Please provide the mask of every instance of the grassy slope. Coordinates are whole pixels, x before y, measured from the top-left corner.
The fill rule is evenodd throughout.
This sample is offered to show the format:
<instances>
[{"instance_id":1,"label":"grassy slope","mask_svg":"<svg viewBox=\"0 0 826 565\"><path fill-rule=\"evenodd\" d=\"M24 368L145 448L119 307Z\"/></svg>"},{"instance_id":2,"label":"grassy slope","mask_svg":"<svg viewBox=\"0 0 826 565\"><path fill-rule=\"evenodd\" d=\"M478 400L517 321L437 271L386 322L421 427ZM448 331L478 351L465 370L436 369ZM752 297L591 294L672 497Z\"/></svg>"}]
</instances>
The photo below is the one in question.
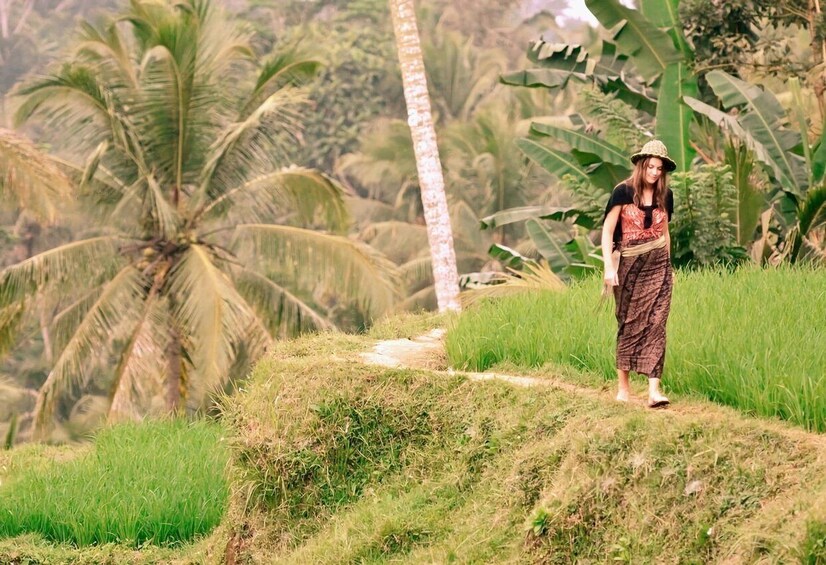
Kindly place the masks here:
<instances>
[{"instance_id":1,"label":"grassy slope","mask_svg":"<svg viewBox=\"0 0 826 565\"><path fill-rule=\"evenodd\" d=\"M227 404L227 421L236 432L231 507L222 525L206 540L182 548L133 551L110 545L82 550L53 546L31 537L0 541L0 564L13 558L25 563L388 563L566 563L574 560L682 563L729 562L826 562L826 438L776 423L747 418L705 402L682 402L673 410L658 412L613 404L609 395L583 394L546 387L525 389L498 382L481 383L422 370L373 368L359 363L356 353L373 345L370 340L331 333L283 344L258 365L249 381ZM0 456L0 465L36 463L55 451L35 446ZM388 338L418 335L433 326L433 319L380 328L375 335Z\"/></svg>"},{"instance_id":2,"label":"grassy slope","mask_svg":"<svg viewBox=\"0 0 826 565\"><path fill-rule=\"evenodd\" d=\"M619 406L595 396L548 388L523 389L496 382L480 383L419 370L366 367L351 357L362 345L352 338L320 336L285 345L258 366L251 380L228 409L228 417L239 433L235 453L237 481L225 534L231 537L228 556L241 562L326 563L369 562L562 563L574 560L657 562L695 562L826 559L826 439L784 425L745 418L728 409L700 402L662 413Z\"/></svg>"}]
</instances>

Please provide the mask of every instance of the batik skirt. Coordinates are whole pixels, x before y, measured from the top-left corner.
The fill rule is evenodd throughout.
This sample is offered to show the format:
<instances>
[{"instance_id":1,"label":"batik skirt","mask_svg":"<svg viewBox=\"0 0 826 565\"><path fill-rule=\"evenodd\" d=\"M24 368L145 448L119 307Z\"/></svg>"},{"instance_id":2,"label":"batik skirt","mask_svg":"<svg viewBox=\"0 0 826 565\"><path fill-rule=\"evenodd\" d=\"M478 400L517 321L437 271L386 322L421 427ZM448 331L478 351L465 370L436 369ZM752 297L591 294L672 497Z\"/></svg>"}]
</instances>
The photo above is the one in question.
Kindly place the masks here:
<instances>
[{"instance_id":1,"label":"batik skirt","mask_svg":"<svg viewBox=\"0 0 826 565\"><path fill-rule=\"evenodd\" d=\"M618 286L614 287L615 311L618 324L616 359L617 368L621 370L634 371L652 378L661 378L664 366L666 342L666 324L670 310L673 276L668 247L661 247L640 255L621 258L618 273Z\"/></svg>"}]
</instances>

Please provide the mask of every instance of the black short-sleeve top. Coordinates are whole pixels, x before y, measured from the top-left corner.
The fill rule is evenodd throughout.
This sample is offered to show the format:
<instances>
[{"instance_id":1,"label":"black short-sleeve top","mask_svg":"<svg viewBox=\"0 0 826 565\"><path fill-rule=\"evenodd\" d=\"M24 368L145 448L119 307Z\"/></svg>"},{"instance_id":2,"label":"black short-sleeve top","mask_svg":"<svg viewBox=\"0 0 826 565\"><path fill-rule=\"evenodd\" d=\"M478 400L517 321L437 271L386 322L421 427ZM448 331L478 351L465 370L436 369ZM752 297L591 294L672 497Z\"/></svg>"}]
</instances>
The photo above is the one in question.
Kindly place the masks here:
<instances>
[{"instance_id":1,"label":"black short-sleeve top","mask_svg":"<svg viewBox=\"0 0 826 565\"><path fill-rule=\"evenodd\" d=\"M624 182L616 186L613 191L606 207L605 216L616 206L622 206L622 210L614 232L613 239L615 244L621 243L625 244L638 240L657 238L664 233L666 223L670 221L673 213L673 194L670 189L666 189L665 202L665 210L658 209L655 205L638 207L633 203L633 189Z\"/></svg>"}]
</instances>

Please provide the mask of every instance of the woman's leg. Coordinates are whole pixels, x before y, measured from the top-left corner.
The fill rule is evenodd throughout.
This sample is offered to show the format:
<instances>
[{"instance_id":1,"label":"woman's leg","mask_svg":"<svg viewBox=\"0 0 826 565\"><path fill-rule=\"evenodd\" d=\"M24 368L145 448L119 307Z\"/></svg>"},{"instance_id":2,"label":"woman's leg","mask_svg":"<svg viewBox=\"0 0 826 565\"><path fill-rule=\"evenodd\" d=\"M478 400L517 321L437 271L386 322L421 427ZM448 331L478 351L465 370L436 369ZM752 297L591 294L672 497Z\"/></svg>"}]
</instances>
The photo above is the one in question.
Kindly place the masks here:
<instances>
[{"instance_id":1,"label":"woman's leg","mask_svg":"<svg viewBox=\"0 0 826 565\"><path fill-rule=\"evenodd\" d=\"M617 369L618 381L618 392L615 400L622 402L626 402L629 400L630 390L629 375L629 371L625 370Z\"/></svg>"}]
</instances>

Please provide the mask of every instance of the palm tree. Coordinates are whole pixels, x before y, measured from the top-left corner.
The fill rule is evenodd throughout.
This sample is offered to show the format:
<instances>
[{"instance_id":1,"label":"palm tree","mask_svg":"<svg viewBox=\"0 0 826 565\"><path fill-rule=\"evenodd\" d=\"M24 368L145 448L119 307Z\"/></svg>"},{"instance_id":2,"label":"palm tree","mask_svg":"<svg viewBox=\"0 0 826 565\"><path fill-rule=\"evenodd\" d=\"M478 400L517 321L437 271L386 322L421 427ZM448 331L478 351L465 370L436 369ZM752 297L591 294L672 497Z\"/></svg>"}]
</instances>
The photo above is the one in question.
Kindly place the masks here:
<instances>
[{"instance_id":1,"label":"palm tree","mask_svg":"<svg viewBox=\"0 0 826 565\"><path fill-rule=\"evenodd\" d=\"M408 112L408 121L413 139L424 213L428 234L438 307L440 311L460 309L458 277L452 232L444 186L444 182L429 99L413 0L389 0L403 81L404 94Z\"/></svg>"},{"instance_id":2,"label":"palm tree","mask_svg":"<svg viewBox=\"0 0 826 565\"><path fill-rule=\"evenodd\" d=\"M278 53L257 65L247 34L207 0L162 3L134 0L126 13L97 27L85 22L74 54L53 73L22 86L18 93L24 97L17 116L19 122L40 115L50 130L71 140L71 154L82 159L65 163L78 179L81 195L97 217L84 238L42 253L0 272L0 308L10 308L40 296L60 296L61 311L55 318L56 362L39 393L35 413L35 436L42 436L61 394L88 381L90 363L112 353L116 366L110 389L109 419L133 415L164 390L166 410L201 407L208 391L224 384L245 360L259 356L273 339L305 329L331 327L331 323L314 306L333 291L375 316L396 300L396 284L389 261L343 234L349 222L342 187L320 172L280 162L285 144L292 142L299 125L304 84L320 66L293 51Z\"/></svg>"}]
</instances>

